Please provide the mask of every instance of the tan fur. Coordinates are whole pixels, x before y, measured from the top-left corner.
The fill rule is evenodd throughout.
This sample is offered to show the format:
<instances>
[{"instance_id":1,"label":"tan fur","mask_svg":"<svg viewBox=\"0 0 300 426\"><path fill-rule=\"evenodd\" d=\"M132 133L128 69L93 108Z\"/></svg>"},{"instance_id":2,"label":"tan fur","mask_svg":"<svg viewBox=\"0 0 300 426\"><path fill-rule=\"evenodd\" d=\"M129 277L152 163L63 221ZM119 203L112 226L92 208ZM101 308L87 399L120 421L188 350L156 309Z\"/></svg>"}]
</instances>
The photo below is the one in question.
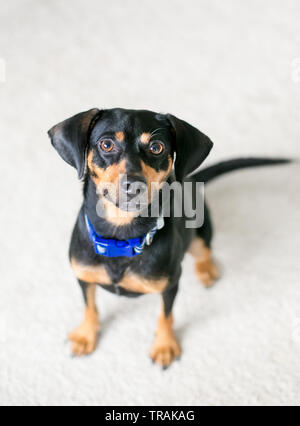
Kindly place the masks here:
<instances>
[{"instance_id":1,"label":"tan fur","mask_svg":"<svg viewBox=\"0 0 300 426\"><path fill-rule=\"evenodd\" d=\"M141 142L144 144L148 144L150 142L151 138L151 134L149 133L143 133L140 137Z\"/></svg>"},{"instance_id":2,"label":"tan fur","mask_svg":"<svg viewBox=\"0 0 300 426\"><path fill-rule=\"evenodd\" d=\"M92 284L87 284L87 305L85 311L84 319L81 325L76 329L68 336L70 341L72 342L72 351L75 356L81 356L91 354L96 349L98 337L98 334L100 330L100 326L98 313L95 300L96 294L96 285Z\"/></svg>"},{"instance_id":3,"label":"tan fur","mask_svg":"<svg viewBox=\"0 0 300 426\"><path fill-rule=\"evenodd\" d=\"M124 141L125 140L125 136L124 132L120 131L121 132L116 132L115 134L116 140L120 143Z\"/></svg>"},{"instance_id":4,"label":"tan fur","mask_svg":"<svg viewBox=\"0 0 300 426\"><path fill-rule=\"evenodd\" d=\"M88 163L89 169L92 174L92 178L98 188L101 188L102 192L105 188L105 184L113 184L118 192L119 184L119 179L121 174L126 174L126 163L124 159L118 164L114 164L110 166L105 170L104 170L99 167L93 162L94 153L95 152L91 151L88 156ZM106 220L118 227L130 224L134 219L138 213L124 211L118 208L114 203L103 197L102 196L102 201L105 209L106 215Z\"/></svg>"},{"instance_id":5,"label":"tan fur","mask_svg":"<svg viewBox=\"0 0 300 426\"><path fill-rule=\"evenodd\" d=\"M161 189L162 185L167 179L172 171L173 163L171 156L169 158L169 166L167 170L158 172L153 168L141 161L143 175L146 179L147 183L149 198L149 203L151 200L152 194L152 190L157 190Z\"/></svg>"},{"instance_id":6,"label":"tan fur","mask_svg":"<svg viewBox=\"0 0 300 426\"><path fill-rule=\"evenodd\" d=\"M91 173L91 176L98 188L101 185L102 192L105 188L105 183L114 184L117 189L119 188L119 176L126 173L126 163L124 159L118 164L114 164L110 166L105 170L102 169L93 162L94 153L92 149L88 156L88 166ZM146 179L147 183L149 198L149 202L151 202L152 190L159 190L164 182L166 181L171 172L173 164L172 158L169 156L169 166L166 171L156 172L156 170L141 161L143 175ZM114 203L102 197L102 199L106 213L106 220L113 224L115 226L122 226L130 224L138 214L138 212L131 212L123 211L117 207L116 207Z\"/></svg>"},{"instance_id":7,"label":"tan fur","mask_svg":"<svg viewBox=\"0 0 300 426\"><path fill-rule=\"evenodd\" d=\"M162 367L166 367L170 366L174 359L179 358L181 354L181 349L174 333L173 328L173 316L171 313L169 317L166 317L163 310L158 322L158 326L154 343L150 352L150 356L153 361Z\"/></svg>"},{"instance_id":8,"label":"tan fur","mask_svg":"<svg viewBox=\"0 0 300 426\"><path fill-rule=\"evenodd\" d=\"M84 265L78 262L72 257L71 264L73 269L78 279L87 283L92 284L111 285L111 280L104 266L96 266Z\"/></svg>"},{"instance_id":9,"label":"tan fur","mask_svg":"<svg viewBox=\"0 0 300 426\"><path fill-rule=\"evenodd\" d=\"M102 169L93 162L94 152L92 149L88 156L88 166L91 173L91 176L98 188L101 188L102 194L106 184L114 184L118 192L120 175L126 174L126 161L123 159L120 163L111 165L105 170ZM121 210L112 202L105 198L100 193L100 196L104 206L106 214L105 219L117 227L128 225L133 221L138 214L138 212L129 212ZM171 173L173 162L171 157L169 157L169 166L166 171L156 172L156 170L141 161L143 176L146 178L150 203L152 199L152 191L160 189Z\"/></svg>"},{"instance_id":10,"label":"tan fur","mask_svg":"<svg viewBox=\"0 0 300 426\"><path fill-rule=\"evenodd\" d=\"M93 161L94 156L94 152L95 151L91 150L88 156L88 164L89 168L92 173L92 177L97 186L101 184L110 183L114 184L118 189L119 185L119 178L120 174L126 174L126 165L125 160L121 161L120 163L111 165L105 170L96 165Z\"/></svg>"},{"instance_id":11,"label":"tan fur","mask_svg":"<svg viewBox=\"0 0 300 426\"><path fill-rule=\"evenodd\" d=\"M166 287L168 283L168 278L163 278L156 280L149 280L134 274L129 273L120 281L119 286L129 291L145 294L155 293L159 293L163 292Z\"/></svg>"},{"instance_id":12,"label":"tan fur","mask_svg":"<svg viewBox=\"0 0 300 426\"><path fill-rule=\"evenodd\" d=\"M192 243L189 250L190 254L195 258L196 262L195 272L199 280L203 283L205 287L209 287L213 285L215 281L219 278L219 273L217 268L213 261L212 257L211 250L207 248L203 240L197 237Z\"/></svg>"},{"instance_id":13,"label":"tan fur","mask_svg":"<svg viewBox=\"0 0 300 426\"><path fill-rule=\"evenodd\" d=\"M120 281L119 286L129 291L135 292L143 294L158 293L162 293L165 289L168 283L168 278L152 279L147 279L143 277L137 275L129 271L125 273L125 274L122 280ZM73 257L71 261L72 266L77 278L87 283L93 284L108 285L113 284L109 275L104 266L98 266L84 265L76 261Z\"/></svg>"}]
</instances>

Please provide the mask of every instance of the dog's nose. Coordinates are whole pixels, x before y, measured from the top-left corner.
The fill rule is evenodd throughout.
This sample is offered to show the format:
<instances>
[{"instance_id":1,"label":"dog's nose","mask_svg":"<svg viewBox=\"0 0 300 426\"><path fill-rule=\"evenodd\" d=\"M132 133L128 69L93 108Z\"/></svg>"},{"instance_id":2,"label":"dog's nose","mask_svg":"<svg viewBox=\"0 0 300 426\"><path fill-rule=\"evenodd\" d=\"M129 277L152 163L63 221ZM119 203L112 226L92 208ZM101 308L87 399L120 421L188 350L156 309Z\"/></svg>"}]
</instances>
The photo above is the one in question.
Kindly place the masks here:
<instances>
[{"instance_id":1,"label":"dog's nose","mask_svg":"<svg viewBox=\"0 0 300 426\"><path fill-rule=\"evenodd\" d=\"M132 198L142 194L146 191L147 187L146 180L141 176L132 176L124 175L121 180L120 188L123 193L127 195L127 197Z\"/></svg>"}]
</instances>

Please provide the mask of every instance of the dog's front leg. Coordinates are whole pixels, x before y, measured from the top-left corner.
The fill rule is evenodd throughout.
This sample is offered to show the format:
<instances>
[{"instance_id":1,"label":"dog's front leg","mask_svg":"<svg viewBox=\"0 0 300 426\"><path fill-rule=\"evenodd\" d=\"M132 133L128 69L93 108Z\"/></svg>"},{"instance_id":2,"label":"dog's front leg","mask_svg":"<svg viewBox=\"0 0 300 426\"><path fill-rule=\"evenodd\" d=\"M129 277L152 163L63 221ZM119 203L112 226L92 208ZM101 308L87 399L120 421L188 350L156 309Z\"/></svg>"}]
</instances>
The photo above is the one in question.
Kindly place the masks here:
<instances>
[{"instance_id":1,"label":"dog's front leg","mask_svg":"<svg viewBox=\"0 0 300 426\"><path fill-rule=\"evenodd\" d=\"M153 361L165 369L169 367L175 359L179 358L181 354L181 350L173 329L173 318L172 309L178 290L178 284L176 286L164 292L163 297L162 312L159 318L155 340L150 353L150 356Z\"/></svg>"},{"instance_id":2,"label":"dog's front leg","mask_svg":"<svg viewBox=\"0 0 300 426\"><path fill-rule=\"evenodd\" d=\"M79 283L82 289L85 302L85 309L84 318L82 324L69 335L69 338L72 343L72 351L75 356L81 356L91 354L96 348L97 344L98 336L100 329L99 317L97 308L96 303L96 285L84 282L79 279Z\"/></svg>"}]
</instances>

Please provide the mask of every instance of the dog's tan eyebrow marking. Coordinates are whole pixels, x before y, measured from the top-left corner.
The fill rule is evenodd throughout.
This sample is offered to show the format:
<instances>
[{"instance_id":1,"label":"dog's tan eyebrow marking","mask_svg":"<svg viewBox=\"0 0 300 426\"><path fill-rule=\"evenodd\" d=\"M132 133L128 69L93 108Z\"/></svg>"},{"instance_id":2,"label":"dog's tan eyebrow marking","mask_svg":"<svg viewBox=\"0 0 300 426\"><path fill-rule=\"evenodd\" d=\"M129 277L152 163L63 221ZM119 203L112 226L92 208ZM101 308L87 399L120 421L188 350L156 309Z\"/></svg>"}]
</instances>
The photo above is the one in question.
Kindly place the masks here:
<instances>
[{"instance_id":1,"label":"dog's tan eyebrow marking","mask_svg":"<svg viewBox=\"0 0 300 426\"><path fill-rule=\"evenodd\" d=\"M125 140L125 136L124 132L120 131L115 133L116 140L120 143L124 141Z\"/></svg>"},{"instance_id":2,"label":"dog's tan eyebrow marking","mask_svg":"<svg viewBox=\"0 0 300 426\"><path fill-rule=\"evenodd\" d=\"M143 144L147 144L149 143L151 138L151 134L149 133L142 133L142 136L141 134L140 139Z\"/></svg>"}]
</instances>

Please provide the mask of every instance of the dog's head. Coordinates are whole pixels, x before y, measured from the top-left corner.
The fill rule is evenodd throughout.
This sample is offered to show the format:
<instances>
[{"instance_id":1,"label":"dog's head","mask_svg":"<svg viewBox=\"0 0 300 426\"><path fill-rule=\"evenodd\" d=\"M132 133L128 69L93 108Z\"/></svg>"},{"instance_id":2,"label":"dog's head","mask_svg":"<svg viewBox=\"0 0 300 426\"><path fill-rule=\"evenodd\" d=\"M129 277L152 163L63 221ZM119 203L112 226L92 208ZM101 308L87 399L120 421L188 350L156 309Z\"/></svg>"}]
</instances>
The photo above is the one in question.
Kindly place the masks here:
<instances>
[{"instance_id":1,"label":"dog's head","mask_svg":"<svg viewBox=\"0 0 300 426\"><path fill-rule=\"evenodd\" d=\"M213 145L209 138L189 124L171 115L158 114L153 112L118 109L104 110L93 109L79 114L53 127L49 132L52 144L65 161L76 168L80 180L87 173L99 189L99 194L105 197L107 203L113 204L119 209L130 211L131 198L148 190L147 194L153 194L153 185L160 188L170 175L175 164L176 180L181 181L198 168L208 155ZM111 193L112 184L117 190L113 197Z\"/></svg>"}]
</instances>

